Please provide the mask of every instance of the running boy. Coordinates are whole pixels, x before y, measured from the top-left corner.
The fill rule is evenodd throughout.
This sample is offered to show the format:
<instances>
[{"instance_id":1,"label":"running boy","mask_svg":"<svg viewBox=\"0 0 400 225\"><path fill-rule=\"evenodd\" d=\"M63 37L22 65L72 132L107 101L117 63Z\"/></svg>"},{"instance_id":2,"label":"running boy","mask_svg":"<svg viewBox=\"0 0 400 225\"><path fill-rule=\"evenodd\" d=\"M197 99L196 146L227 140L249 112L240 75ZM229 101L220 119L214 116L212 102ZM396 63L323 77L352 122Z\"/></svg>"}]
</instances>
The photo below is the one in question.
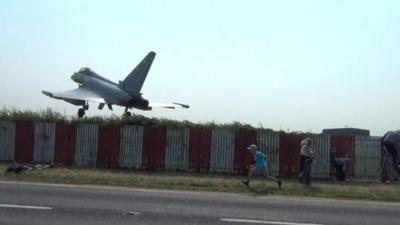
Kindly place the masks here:
<instances>
[{"instance_id":1,"label":"running boy","mask_svg":"<svg viewBox=\"0 0 400 225\"><path fill-rule=\"evenodd\" d=\"M262 152L257 150L257 145L253 144L246 148L253 155L255 163L255 164L250 165L249 168L249 172L247 181L243 180L242 183L243 183L248 186L249 186L250 181L251 179L257 171L261 172L263 176L264 176L273 180L277 183L280 188L282 184L281 180L280 180L275 177L270 175L268 171L268 166L266 161L266 157Z\"/></svg>"}]
</instances>

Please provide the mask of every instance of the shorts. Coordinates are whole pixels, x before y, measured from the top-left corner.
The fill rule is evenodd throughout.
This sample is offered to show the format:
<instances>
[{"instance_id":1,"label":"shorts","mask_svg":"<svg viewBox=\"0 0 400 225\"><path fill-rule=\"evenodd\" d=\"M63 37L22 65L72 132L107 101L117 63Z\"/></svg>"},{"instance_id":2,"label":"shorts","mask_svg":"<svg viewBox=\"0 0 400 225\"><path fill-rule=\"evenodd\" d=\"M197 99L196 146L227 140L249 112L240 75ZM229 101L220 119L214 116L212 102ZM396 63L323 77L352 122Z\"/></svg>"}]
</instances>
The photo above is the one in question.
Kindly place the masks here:
<instances>
[{"instance_id":1,"label":"shorts","mask_svg":"<svg viewBox=\"0 0 400 225\"><path fill-rule=\"evenodd\" d=\"M268 171L267 165L265 163L264 165L260 164L257 164L255 165L257 170L261 172Z\"/></svg>"}]
</instances>

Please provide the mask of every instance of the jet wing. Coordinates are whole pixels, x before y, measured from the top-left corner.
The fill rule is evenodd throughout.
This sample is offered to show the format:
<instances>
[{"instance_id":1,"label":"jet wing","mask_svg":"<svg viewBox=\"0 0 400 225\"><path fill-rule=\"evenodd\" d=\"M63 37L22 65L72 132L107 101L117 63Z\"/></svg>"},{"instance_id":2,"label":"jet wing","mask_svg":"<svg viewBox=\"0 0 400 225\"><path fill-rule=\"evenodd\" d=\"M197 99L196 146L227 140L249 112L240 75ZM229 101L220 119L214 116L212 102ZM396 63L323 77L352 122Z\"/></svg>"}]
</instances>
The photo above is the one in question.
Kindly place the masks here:
<instances>
[{"instance_id":1,"label":"jet wing","mask_svg":"<svg viewBox=\"0 0 400 225\"><path fill-rule=\"evenodd\" d=\"M156 103L150 102L149 104L149 108L150 107L154 108L152 107L165 108L171 109L180 108L189 108L189 105L178 103Z\"/></svg>"},{"instance_id":2,"label":"jet wing","mask_svg":"<svg viewBox=\"0 0 400 225\"><path fill-rule=\"evenodd\" d=\"M76 89L71 90L62 92L54 92L54 93L46 91L42 91L42 93L48 96L56 99L60 99L68 101L87 101L99 103L106 103L104 99L95 93L81 86Z\"/></svg>"}]
</instances>

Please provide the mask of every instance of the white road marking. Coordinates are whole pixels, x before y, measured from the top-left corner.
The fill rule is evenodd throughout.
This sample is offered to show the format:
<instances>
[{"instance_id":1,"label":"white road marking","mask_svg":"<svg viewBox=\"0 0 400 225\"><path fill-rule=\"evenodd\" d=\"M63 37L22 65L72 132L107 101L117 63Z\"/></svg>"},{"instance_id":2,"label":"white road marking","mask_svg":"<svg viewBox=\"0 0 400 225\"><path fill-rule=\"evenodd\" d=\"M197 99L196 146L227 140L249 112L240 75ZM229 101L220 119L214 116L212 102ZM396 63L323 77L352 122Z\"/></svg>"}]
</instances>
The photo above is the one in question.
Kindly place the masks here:
<instances>
[{"instance_id":1,"label":"white road marking","mask_svg":"<svg viewBox=\"0 0 400 225\"><path fill-rule=\"evenodd\" d=\"M13 208L28 209L45 210L49 210L53 209L51 207L35 206L19 205L2 204L0 204L0 208Z\"/></svg>"},{"instance_id":2,"label":"white road marking","mask_svg":"<svg viewBox=\"0 0 400 225\"><path fill-rule=\"evenodd\" d=\"M278 225L321 225L323 224L305 223L288 222L274 221L254 220L244 219L237 219L221 218L220 220L225 222L242 223L248 223L261 224Z\"/></svg>"},{"instance_id":3,"label":"white road marking","mask_svg":"<svg viewBox=\"0 0 400 225\"><path fill-rule=\"evenodd\" d=\"M130 211L132 212L128 212L128 215L138 215L141 213L134 211Z\"/></svg>"}]
</instances>

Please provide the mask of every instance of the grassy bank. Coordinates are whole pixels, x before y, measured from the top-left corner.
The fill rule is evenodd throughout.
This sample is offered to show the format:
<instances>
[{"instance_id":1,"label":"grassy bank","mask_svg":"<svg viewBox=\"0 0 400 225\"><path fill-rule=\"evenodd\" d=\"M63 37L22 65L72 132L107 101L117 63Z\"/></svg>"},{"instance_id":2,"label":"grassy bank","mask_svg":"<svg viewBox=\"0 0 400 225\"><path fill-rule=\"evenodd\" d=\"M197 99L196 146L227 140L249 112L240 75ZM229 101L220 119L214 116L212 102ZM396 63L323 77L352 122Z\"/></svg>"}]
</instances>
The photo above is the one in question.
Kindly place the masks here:
<instances>
[{"instance_id":1,"label":"grassy bank","mask_svg":"<svg viewBox=\"0 0 400 225\"><path fill-rule=\"evenodd\" d=\"M241 177L191 173L166 172L152 171L132 171L120 170L98 169L55 168L50 169L26 171L26 172L19 174L0 172L0 180L5 181L22 181L52 183L73 184L82 184L105 185L155 189L178 190L204 191L223 192L268 195L303 196L343 199L375 200L384 201L400 202L400 184L387 184L360 182L351 182L342 184L333 182L324 181L315 181L312 188L305 188L294 180L284 180L283 186L280 190L275 183L261 179L258 179L252 183L249 189L240 182ZM6 171L6 165L2 164L0 167L0 171Z\"/></svg>"}]
</instances>

